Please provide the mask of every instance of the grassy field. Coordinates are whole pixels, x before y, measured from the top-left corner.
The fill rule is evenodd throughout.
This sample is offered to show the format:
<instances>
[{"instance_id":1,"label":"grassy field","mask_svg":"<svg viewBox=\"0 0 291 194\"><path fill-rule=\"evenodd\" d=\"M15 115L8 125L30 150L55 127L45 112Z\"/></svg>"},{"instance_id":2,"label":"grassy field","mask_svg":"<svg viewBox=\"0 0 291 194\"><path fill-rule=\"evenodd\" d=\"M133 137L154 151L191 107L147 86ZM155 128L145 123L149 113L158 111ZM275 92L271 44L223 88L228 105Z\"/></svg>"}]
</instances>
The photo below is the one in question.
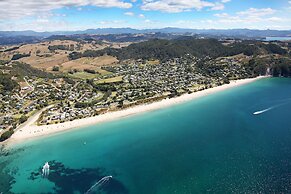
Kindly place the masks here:
<instances>
[{"instance_id":1,"label":"grassy field","mask_svg":"<svg viewBox=\"0 0 291 194\"><path fill-rule=\"evenodd\" d=\"M73 46L74 51L79 52L83 52L86 50L100 50L111 45L107 43L100 45L98 44L84 43L68 40L53 40L55 41L50 41L33 44L26 44L21 46L16 50L0 53L0 60L10 60L14 54L20 53L23 54L30 54L30 56L19 59L19 61L29 64L34 67L43 70L48 71L52 71L53 66L59 66L61 71L67 71L71 69L93 69L100 66L111 65L118 62L116 58L108 56L104 56L96 58L83 58L73 61L69 61L68 56L73 50L57 50L53 51L48 49L49 46L62 45L68 47Z\"/></svg>"},{"instance_id":2,"label":"grassy field","mask_svg":"<svg viewBox=\"0 0 291 194\"><path fill-rule=\"evenodd\" d=\"M122 82L122 80L123 76L119 76L115 77L106 79L98 80L97 82L98 84L105 83L111 83Z\"/></svg>"},{"instance_id":3,"label":"grassy field","mask_svg":"<svg viewBox=\"0 0 291 194\"><path fill-rule=\"evenodd\" d=\"M77 79L92 79L97 78L101 75L97 74L93 74L85 72L77 72L73 74L68 74L69 77Z\"/></svg>"},{"instance_id":4,"label":"grassy field","mask_svg":"<svg viewBox=\"0 0 291 194\"><path fill-rule=\"evenodd\" d=\"M98 73L94 74L82 71L74 73L75 74L68 74L69 77L77 79L92 79L97 78L101 76L108 75L112 74L113 73L99 68L94 70Z\"/></svg>"},{"instance_id":5,"label":"grassy field","mask_svg":"<svg viewBox=\"0 0 291 194\"><path fill-rule=\"evenodd\" d=\"M110 75L114 73L101 69L97 69L96 71L102 75L102 76L105 75Z\"/></svg>"},{"instance_id":6,"label":"grassy field","mask_svg":"<svg viewBox=\"0 0 291 194\"><path fill-rule=\"evenodd\" d=\"M66 72L70 70L75 69L81 71L85 69L96 70L102 66L112 65L117 64L118 60L114 57L110 56L100 56L102 57L92 58L88 58L84 57L76 60L68 61L62 64L61 63L60 70L62 72Z\"/></svg>"},{"instance_id":7,"label":"grassy field","mask_svg":"<svg viewBox=\"0 0 291 194\"><path fill-rule=\"evenodd\" d=\"M25 63L29 64L33 67L47 71L51 71L54 65L55 66L59 66L68 61L67 55L63 54L59 53L61 54L55 54L48 57L43 57L33 56L20 59L20 61L24 62Z\"/></svg>"}]
</instances>

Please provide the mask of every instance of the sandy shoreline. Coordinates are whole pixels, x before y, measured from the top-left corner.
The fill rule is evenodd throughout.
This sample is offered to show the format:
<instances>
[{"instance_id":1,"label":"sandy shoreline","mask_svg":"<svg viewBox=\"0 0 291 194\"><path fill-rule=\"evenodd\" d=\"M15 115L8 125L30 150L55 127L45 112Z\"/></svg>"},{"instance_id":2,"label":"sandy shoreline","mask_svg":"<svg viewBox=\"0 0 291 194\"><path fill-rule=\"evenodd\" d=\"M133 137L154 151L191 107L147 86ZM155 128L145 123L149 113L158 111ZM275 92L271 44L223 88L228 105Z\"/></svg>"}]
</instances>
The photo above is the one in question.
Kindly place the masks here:
<instances>
[{"instance_id":1,"label":"sandy shoreline","mask_svg":"<svg viewBox=\"0 0 291 194\"><path fill-rule=\"evenodd\" d=\"M260 77L240 80L233 81L229 84L224 85L208 89L190 94L185 94L181 96L175 98L167 99L149 104L140 105L136 106L126 109L118 111L113 112L109 112L104 114L93 117L85 118L68 122L50 125L41 126L37 126L34 124L40 114L39 113L30 118L29 121L19 128L6 143L11 143L16 142L47 135L56 133L74 128L79 128L95 124L114 120L132 115L149 111L155 110L166 107L176 104L191 100L211 94L228 89L243 85L249 83L253 82L259 79L264 78L264 76Z\"/></svg>"}]
</instances>

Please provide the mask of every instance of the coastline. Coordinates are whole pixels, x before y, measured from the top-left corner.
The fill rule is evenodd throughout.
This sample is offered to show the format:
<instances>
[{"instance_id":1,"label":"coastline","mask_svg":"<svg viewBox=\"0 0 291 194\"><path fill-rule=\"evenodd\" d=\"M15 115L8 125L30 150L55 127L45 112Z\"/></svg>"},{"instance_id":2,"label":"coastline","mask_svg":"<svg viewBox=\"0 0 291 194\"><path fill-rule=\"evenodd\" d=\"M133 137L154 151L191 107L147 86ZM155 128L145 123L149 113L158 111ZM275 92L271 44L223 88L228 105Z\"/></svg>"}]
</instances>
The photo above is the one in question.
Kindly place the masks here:
<instances>
[{"instance_id":1,"label":"coastline","mask_svg":"<svg viewBox=\"0 0 291 194\"><path fill-rule=\"evenodd\" d=\"M218 92L233 88L250 83L263 78L270 77L268 76L258 76L260 77L238 80L234 80L230 82L230 83L196 92L189 94L185 94L181 96L169 99L166 99L148 104L139 105L118 111L110 112L101 115L70 121L63 123L48 125L39 126L35 125L35 121L39 118L40 112L31 117L27 123L25 123L20 127L17 130L5 143L6 144L14 143L34 138L41 137L76 128L80 128L104 122L120 119L125 117L159 109L172 106L173 105L181 103L212 94Z\"/></svg>"}]
</instances>

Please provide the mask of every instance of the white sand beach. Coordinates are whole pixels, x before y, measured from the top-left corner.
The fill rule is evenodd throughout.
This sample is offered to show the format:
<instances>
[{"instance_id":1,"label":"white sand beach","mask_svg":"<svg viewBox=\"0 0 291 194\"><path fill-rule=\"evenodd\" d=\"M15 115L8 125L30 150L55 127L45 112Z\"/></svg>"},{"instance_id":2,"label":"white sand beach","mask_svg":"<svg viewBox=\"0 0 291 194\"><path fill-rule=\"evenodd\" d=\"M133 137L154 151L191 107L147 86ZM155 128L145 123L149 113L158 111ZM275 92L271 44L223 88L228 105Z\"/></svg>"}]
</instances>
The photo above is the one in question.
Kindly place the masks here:
<instances>
[{"instance_id":1,"label":"white sand beach","mask_svg":"<svg viewBox=\"0 0 291 194\"><path fill-rule=\"evenodd\" d=\"M27 122L20 126L8 141L7 143L21 141L28 139L47 135L56 133L74 128L78 128L95 124L103 122L106 122L125 117L136 114L154 110L170 106L176 104L191 100L211 94L228 89L243 85L249 83L253 82L259 79L265 78L265 76L262 76L254 78L232 81L228 84L208 89L190 94L185 94L181 96L175 98L167 99L161 101L155 102L148 104L140 105L119 111L111 112L96 116L57 124L50 125L38 126L35 123L42 112L40 111L30 118Z\"/></svg>"}]
</instances>

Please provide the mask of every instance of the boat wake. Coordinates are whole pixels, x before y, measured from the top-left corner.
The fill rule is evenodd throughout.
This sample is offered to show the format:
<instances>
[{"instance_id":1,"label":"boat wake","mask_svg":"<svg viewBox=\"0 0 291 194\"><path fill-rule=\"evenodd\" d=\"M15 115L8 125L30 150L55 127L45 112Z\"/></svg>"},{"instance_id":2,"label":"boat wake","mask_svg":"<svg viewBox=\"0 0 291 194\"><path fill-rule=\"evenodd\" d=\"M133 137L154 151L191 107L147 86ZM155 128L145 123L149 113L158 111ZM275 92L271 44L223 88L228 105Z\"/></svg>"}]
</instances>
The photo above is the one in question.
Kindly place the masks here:
<instances>
[{"instance_id":1,"label":"boat wake","mask_svg":"<svg viewBox=\"0 0 291 194\"><path fill-rule=\"evenodd\" d=\"M275 107L272 107L259 111L254 112L253 115L258 115L264 113L273 109Z\"/></svg>"},{"instance_id":2,"label":"boat wake","mask_svg":"<svg viewBox=\"0 0 291 194\"><path fill-rule=\"evenodd\" d=\"M97 190L104 184L109 181L112 177L113 176L106 176L104 177L97 182L92 186L91 187L87 192L84 193L87 194L88 194L93 192Z\"/></svg>"},{"instance_id":3,"label":"boat wake","mask_svg":"<svg viewBox=\"0 0 291 194\"><path fill-rule=\"evenodd\" d=\"M270 107L266 109L254 112L253 115L258 115L269 111L273 109L277 108L286 104L290 103L290 99L287 99L288 102L282 103L275 106Z\"/></svg>"}]
</instances>

